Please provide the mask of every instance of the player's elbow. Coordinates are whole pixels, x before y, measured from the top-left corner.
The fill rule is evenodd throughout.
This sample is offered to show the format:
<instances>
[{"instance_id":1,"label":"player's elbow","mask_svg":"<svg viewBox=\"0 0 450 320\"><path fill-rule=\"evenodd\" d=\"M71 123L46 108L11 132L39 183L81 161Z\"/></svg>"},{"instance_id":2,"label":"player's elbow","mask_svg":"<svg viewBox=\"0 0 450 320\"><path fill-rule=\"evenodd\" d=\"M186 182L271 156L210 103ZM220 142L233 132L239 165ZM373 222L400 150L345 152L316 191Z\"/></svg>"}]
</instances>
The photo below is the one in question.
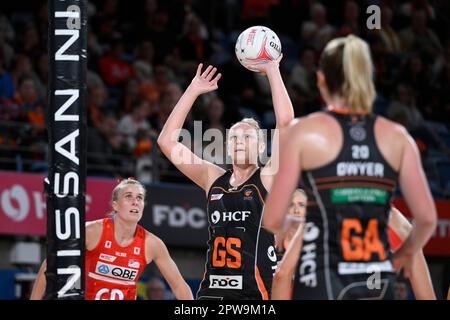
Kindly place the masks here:
<instances>
[{"instance_id":1,"label":"player's elbow","mask_svg":"<svg viewBox=\"0 0 450 320\"><path fill-rule=\"evenodd\" d=\"M427 214L424 214L414 217L415 223L417 225L421 225L421 227L431 232L436 229L437 223L437 214L435 210L428 211Z\"/></svg>"},{"instance_id":2,"label":"player's elbow","mask_svg":"<svg viewBox=\"0 0 450 320\"><path fill-rule=\"evenodd\" d=\"M431 214L427 214L423 219L422 222L425 226L429 227L429 228L434 230L436 228L437 224L437 215L436 211L433 210Z\"/></svg>"},{"instance_id":3,"label":"player's elbow","mask_svg":"<svg viewBox=\"0 0 450 320\"><path fill-rule=\"evenodd\" d=\"M162 153L166 154L170 151L171 147L171 145L170 141L163 132L158 136L157 143Z\"/></svg>"},{"instance_id":4,"label":"player's elbow","mask_svg":"<svg viewBox=\"0 0 450 320\"><path fill-rule=\"evenodd\" d=\"M166 139L164 134L162 132L158 137L157 142L158 146L162 149L166 146L167 142L166 144Z\"/></svg>"},{"instance_id":5,"label":"player's elbow","mask_svg":"<svg viewBox=\"0 0 450 320\"><path fill-rule=\"evenodd\" d=\"M284 128L288 127L294 118L294 114L293 113L291 114L287 114L280 116L280 117L277 122L277 127L280 128Z\"/></svg>"},{"instance_id":6,"label":"player's elbow","mask_svg":"<svg viewBox=\"0 0 450 320\"><path fill-rule=\"evenodd\" d=\"M285 267L279 266L276 271L274 275L273 276L273 283L278 283L281 281L285 280L288 276L288 272Z\"/></svg>"}]
</instances>

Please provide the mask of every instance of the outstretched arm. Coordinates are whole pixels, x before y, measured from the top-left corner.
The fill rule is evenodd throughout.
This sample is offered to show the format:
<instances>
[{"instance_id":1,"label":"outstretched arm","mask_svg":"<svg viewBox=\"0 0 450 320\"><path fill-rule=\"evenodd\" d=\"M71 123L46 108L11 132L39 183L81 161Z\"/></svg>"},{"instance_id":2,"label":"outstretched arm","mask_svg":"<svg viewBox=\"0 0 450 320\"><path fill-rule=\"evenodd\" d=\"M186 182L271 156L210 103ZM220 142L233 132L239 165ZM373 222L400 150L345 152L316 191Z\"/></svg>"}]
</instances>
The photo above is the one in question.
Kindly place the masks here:
<instances>
[{"instance_id":1,"label":"outstretched arm","mask_svg":"<svg viewBox=\"0 0 450 320\"><path fill-rule=\"evenodd\" d=\"M45 259L42 264L40 268L33 286L32 292L30 298L30 300L42 300L44 296L46 288L46 279L45 275L46 267L46 259Z\"/></svg>"},{"instance_id":2,"label":"outstretched arm","mask_svg":"<svg viewBox=\"0 0 450 320\"><path fill-rule=\"evenodd\" d=\"M418 300L435 300L436 298L427 264L422 249L414 256L412 271L410 279L414 294ZM389 219L389 226L403 242L406 239L411 231L412 227L408 220L406 219L398 209L392 207Z\"/></svg>"},{"instance_id":3,"label":"outstretched arm","mask_svg":"<svg viewBox=\"0 0 450 320\"><path fill-rule=\"evenodd\" d=\"M303 239L304 221L300 222L295 234L291 240L285 253L277 269L273 279L272 286L272 293L271 300L287 300L291 299L292 285L292 281L294 273L300 254L302 247Z\"/></svg>"},{"instance_id":4,"label":"outstretched arm","mask_svg":"<svg viewBox=\"0 0 450 320\"><path fill-rule=\"evenodd\" d=\"M149 233L147 234L146 247L150 257L156 264L161 273L168 283L171 289L175 296L179 300L193 300L193 296L192 292L190 288L183 278L178 269L176 265L170 256L166 246L161 239Z\"/></svg>"},{"instance_id":5,"label":"outstretched arm","mask_svg":"<svg viewBox=\"0 0 450 320\"><path fill-rule=\"evenodd\" d=\"M287 127L294 118L294 112L292 103L280 73L279 64L282 58L282 54L277 60L276 60L252 66L247 66L249 69L254 70L266 75L270 85L272 98L276 120L276 128L281 130ZM269 190L273 180L274 174L277 172L279 151L278 145L279 133L276 129L272 142L271 158L264 168L261 171L264 185L268 191Z\"/></svg>"},{"instance_id":6,"label":"outstretched arm","mask_svg":"<svg viewBox=\"0 0 450 320\"><path fill-rule=\"evenodd\" d=\"M248 69L256 71L262 74L267 76L270 85L272 98L276 120L276 127L280 128L288 126L294 117L294 113L293 106L280 73L279 64L283 56L282 57L282 53L276 60L270 61L256 65L248 65L246 66Z\"/></svg>"},{"instance_id":7,"label":"outstretched arm","mask_svg":"<svg viewBox=\"0 0 450 320\"><path fill-rule=\"evenodd\" d=\"M182 127L189 112L198 96L202 94L216 90L218 87L218 82L221 77L220 73L214 77L217 69L210 66L202 73L202 64L199 64L196 74L191 83L178 102L167 120L157 140L159 147L164 154L181 172L207 192L210 185L210 181L214 181L216 177L220 176L225 170L207 161L201 159L185 146L178 141Z\"/></svg>"}]
</instances>

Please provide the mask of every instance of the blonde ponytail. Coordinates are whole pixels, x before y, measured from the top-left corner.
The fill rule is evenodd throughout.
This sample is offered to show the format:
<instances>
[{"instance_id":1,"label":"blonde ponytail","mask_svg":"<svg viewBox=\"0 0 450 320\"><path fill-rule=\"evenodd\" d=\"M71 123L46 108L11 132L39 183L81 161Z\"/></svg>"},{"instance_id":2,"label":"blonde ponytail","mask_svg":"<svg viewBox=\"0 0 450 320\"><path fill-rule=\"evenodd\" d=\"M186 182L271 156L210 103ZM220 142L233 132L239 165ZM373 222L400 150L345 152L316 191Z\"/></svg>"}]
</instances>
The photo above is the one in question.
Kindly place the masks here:
<instances>
[{"instance_id":1,"label":"blonde ponytail","mask_svg":"<svg viewBox=\"0 0 450 320\"><path fill-rule=\"evenodd\" d=\"M333 39L326 46L323 52L319 63L322 71L324 72L328 89L331 94L337 94L345 98L350 112L356 112L360 111L367 112L371 112L374 99L375 99L375 89L373 81L373 66L368 45L365 41L353 35L348 35L350 36Z\"/></svg>"},{"instance_id":2,"label":"blonde ponytail","mask_svg":"<svg viewBox=\"0 0 450 320\"><path fill-rule=\"evenodd\" d=\"M359 111L371 112L374 99L375 99L375 90L373 82L373 65L371 60L369 48L366 42L356 36L350 35L345 38L345 44L343 50L343 64L344 78L343 93L347 101L350 111Z\"/></svg>"}]
</instances>

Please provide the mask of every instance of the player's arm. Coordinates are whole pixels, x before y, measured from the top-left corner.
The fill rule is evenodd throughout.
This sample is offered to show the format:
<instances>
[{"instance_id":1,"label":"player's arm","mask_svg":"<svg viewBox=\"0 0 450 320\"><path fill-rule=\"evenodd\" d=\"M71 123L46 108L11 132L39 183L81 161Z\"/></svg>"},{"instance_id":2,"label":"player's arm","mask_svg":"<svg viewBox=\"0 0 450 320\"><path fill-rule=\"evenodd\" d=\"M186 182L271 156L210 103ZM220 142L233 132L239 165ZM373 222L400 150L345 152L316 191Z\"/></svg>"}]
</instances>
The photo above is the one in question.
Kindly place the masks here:
<instances>
[{"instance_id":1,"label":"player's arm","mask_svg":"<svg viewBox=\"0 0 450 320\"><path fill-rule=\"evenodd\" d=\"M430 238L437 224L437 215L435 205L430 192L422 166L418 148L414 141L409 135L403 127L399 138L404 139L401 163L399 173L399 182L402 193L413 215L414 221L411 231L402 246L395 252L393 257L394 261L404 268L404 273L407 278L411 273L414 255L420 251Z\"/></svg>"},{"instance_id":2,"label":"player's arm","mask_svg":"<svg viewBox=\"0 0 450 320\"><path fill-rule=\"evenodd\" d=\"M287 300L291 299L292 285L292 280L295 270L300 254L302 246L303 240L303 236L304 224L305 223L301 222L298 227L295 234L291 240L285 253L277 269L273 279L272 286L272 291L271 300Z\"/></svg>"},{"instance_id":3,"label":"player's arm","mask_svg":"<svg viewBox=\"0 0 450 320\"><path fill-rule=\"evenodd\" d=\"M43 263L42 263L33 286L32 292L30 296L30 300L42 300L45 294L46 286L46 278L45 274L46 270L46 259L44 259ZM102 228L101 219L96 221L86 223L86 246L87 250L94 249L100 239L100 237L102 232Z\"/></svg>"},{"instance_id":4,"label":"player's arm","mask_svg":"<svg viewBox=\"0 0 450 320\"><path fill-rule=\"evenodd\" d=\"M278 131L288 127L288 126L294 118L294 109L281 75L279 64L282 58L282 54L278 59L253 66L246 66L249 68L266 75L268 79L270 86L276 121L276 129L272 142L271 157L261 172L262 181L266 189L270 190L271 185L278 166L278 155L279 150L278 145L279 135Z\"/></svg>"},{"instance_id":5,"label":"player's arm","mask_svg":"<svg viewBox=\"0 0 450 320\"><path fill-rule=\"evenodd\" d=\"M202 64L199 64L196 75L174 108L166 122L157 140L159 146L161 150L168 159L185 175L204 190L208 191L211 183L219 176L225 173L223 169L207 161L201 159L179 141L180 133L186 118L196 99L202 94L216 90L218 87L218 82L221 77L220 73L214 77L217 69L210 66L202 73Z\"/></svg>"},{"instance_id":6,"label":"player's arm","mask_svg":"<svg viewBox=\"0 0 450 320\"><path fill-rule=\"evenodd\" d=\"M281 134L280 141L280 159L278 171L274 178L273 183L269 192L264 210L263 225L270 231L275 234L284 232L283 228L286 215L294 191L297 186L301 170L300 161L300 152L294 155L293 150L301 150L301 123L299 122L287 128L285 132Z\"/></svg>"},{"instance_id":7,"label":"player's arm","mask_svg":"<svg viewBox=\"0 0 450 320\"><path fill-rule=\"evenodd\" d=\"M161 239L151 233L147 233L146 244L146 251L147 261L153 260L156 264L161 273L169 285L173 293L178 300L193 300L193 295L190 288L183 278L176 265L170 256L167 248Z\"/></svg>"},{"instance_id":8,"label":"player's arm","mask_svg":"<svg viewBox=\"0 0 450 320\"><path fill-rule=\"evenodd\" d=\"M422 249L414 256L414 264L412 268L412 273L410 279L414 294L417 300L436 300L436 296L433 287L430 275L426 261ZM389 220L389 226L398 236L403 241L405 241L411 231L412 226L399 210L395 208L391 208Z\"/></svg>"},{"instance_id":9,"label":"player's arm","mask_svg":"<svg viewBox=\"0 0 450 320\"><path fill-rule=\"evenodd\" d=\"M46 259L44 259L35 280L30 297L30 300L42 300L44 296L46 288L46 279L45 275L46 267Z\"/></svg>"}]
</instances>

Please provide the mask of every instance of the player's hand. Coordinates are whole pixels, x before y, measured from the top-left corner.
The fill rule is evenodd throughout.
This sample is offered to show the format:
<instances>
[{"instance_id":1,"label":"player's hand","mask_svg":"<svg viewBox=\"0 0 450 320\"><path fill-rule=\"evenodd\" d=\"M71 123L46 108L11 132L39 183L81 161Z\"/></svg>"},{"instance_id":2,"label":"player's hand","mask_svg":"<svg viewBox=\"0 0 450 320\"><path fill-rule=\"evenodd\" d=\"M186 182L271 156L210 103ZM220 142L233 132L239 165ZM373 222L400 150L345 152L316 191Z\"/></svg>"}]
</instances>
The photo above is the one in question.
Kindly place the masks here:
<instances>
[{"instance_id":1,"label":"player's hand","mask_svg":"<svg viewBox=\"0 0 450 320\"><path fill-rule=\"evenodd\" d=\"M283 232L287 232L291 227L293 227L297 228L304 227L305 223L305 217L301 217L292 215L286 215L282 228Z\"/></svg>"},{"instance_id":2,"label":"player's hand","mask_svg":"<svg viewBox=\"0 0 450 320\"><path fill-rule=\"evenodd\" d=\"M396 268L399 272L402 268L403 270L404 277L409 278L412 276L412 272L415 256L414 254L403 253L399 250L393 254L392 259L395 268Z\"/></svg>"},{"instance_id":3,"label":"player's hand","mask_svg":"<svg viewBox=\"0 0 450 320\"><path fill-rule=\"evenodd\" d=\"M279 68L279 64L283 57L283 54L279 54L281 55L275 60L273 60L265 62L255 65L250 65L246 64L245 67L250 70L256 72L260 73L261 75L265 75L273 71L274 70L278 70Z\"/></svg>"},{"instance_id":4,"label":"player's hand","mask_svg":"<svg viewBox=\"0 0 450 320\"><path fill-rule=\"evenodd\" d=\"M218 69L210 65L202 72L203 64L199 64L197 70L196 74L191 83L189 87L195 94L199 95L216 90L218 87L218 82L221 77L221 73L216 74L217 70Z\"/></svg>"}]
</instances>

